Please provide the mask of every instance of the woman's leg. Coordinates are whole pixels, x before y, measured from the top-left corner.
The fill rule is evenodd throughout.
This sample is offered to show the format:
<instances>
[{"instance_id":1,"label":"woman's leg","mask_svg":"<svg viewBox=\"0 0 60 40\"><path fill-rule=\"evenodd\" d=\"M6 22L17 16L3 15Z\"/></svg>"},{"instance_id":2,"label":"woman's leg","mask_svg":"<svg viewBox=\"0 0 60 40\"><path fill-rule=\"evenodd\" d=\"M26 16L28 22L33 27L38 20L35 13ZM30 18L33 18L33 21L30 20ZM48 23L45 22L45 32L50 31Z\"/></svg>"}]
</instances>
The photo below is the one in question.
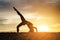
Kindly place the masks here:
<instances>
[{"instance_id":1,"label":"woman's leg","mask_svg":"<svg viewBox=\"0 0 60 40\"><path fill-rule=\"evenodd\" d=\"M17 25L17 33L19 33L19 27L20 27L24 24L21 23Z\"/></svg>"}]
</instances>

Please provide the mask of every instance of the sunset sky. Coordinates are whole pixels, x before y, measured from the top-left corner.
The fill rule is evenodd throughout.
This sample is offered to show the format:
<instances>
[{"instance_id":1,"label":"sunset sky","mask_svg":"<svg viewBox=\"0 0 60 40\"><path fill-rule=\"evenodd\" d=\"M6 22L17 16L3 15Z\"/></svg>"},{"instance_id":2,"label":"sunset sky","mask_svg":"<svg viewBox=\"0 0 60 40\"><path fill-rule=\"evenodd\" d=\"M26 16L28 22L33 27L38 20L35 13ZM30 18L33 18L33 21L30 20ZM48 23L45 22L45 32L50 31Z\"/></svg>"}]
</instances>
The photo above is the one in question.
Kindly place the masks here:
<instances>
[{"instance_id":1,"label":"sunset sky","mask_svg":"<svg viewBox=\"0 0 60 40\"><path fill-rule=\"evenodd\" d=\"M27 20L31 22L31 24L32 22L34 26L38 28L39 27L41 27L41 25L45 25L48 26L48 30L49 28L48 32L60 32L60 0L0 0L0 32L16 32L16 27L21 21L20 17L19 17L15 11L13 10L13 6L15 6L21 13L26 19ZM24 27L23 25L20 29L20 32L28 32L29 30L29 29L26 24Z\"/></svg>"}]
</instances>

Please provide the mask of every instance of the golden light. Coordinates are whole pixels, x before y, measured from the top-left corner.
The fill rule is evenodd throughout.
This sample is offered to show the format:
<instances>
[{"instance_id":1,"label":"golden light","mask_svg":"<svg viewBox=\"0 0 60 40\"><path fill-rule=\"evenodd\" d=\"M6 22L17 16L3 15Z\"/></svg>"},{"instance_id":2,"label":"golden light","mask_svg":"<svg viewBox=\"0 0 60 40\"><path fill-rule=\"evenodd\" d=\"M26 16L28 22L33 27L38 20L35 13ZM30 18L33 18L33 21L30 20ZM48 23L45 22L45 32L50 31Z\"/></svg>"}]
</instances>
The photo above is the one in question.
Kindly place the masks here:
<instances>
[{"instance_id":1,"label":"golden light","mask_svg":"<svg viewBox=\"0 0 60 40\"><path fill-rule=\"evenodd\" d=\"M47 25L41 25L37 27L39 33L40 32L48 32L49 29Z\"/></svg>"}]
</instances>

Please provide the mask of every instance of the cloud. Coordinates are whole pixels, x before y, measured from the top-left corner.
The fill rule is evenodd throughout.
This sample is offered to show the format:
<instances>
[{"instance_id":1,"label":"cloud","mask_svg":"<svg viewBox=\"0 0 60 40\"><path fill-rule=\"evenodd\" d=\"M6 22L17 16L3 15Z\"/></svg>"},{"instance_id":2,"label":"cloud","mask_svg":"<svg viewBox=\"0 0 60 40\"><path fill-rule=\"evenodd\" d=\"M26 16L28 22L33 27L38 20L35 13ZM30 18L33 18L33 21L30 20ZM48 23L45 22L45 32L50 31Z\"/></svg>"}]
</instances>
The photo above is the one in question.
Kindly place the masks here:
<instances>
[{"instance_id":1,"label":"cloud","mask_svg":"<svg viewBox=\"0 0 60 40\"><path fill-rule=\"evenodd\" d=\"M60 4L57 2L60 2L59 0L0 0L0 10L3 9L10 9L12 5L13 6L16 6L22 8L26 7L26 5L28 9L30 4L31 6L34 5L32 6L37 5L39 6L42 2L42 4L45 3L43 4L48 3L55 3Z\"/></svg>"},{"instance_id":2,"label":"cloud","mask_svg":"<svg viewBox=\"0 0 60 40\"><path fill-rule=\"evenodd\" d=\"M4 22L8 21L6 20L8 19L0 19L0 24L4 24Z\"/></svg>"},{"instance_id":3,"label":"cloud","mask_svg":"<svg viewBox=\"0 0 60 40\"><path fill-rule=\"evenodd\" d=\"M51 10L49 10L49 7L48 6L49 4L48 5L42 5L45 4L47 2L48 3L52 2L52 3L58 3L59 5L58 0L51 0L50 2L49 0L13 0L12 2L11 0L0 0L0 11L2 8L3 10L7 10L7 9L13 8L11 6L15 5L17 9L21 8L23 11L27 11L27 12L37 12L38 15L38 12L40 12L39 14L45 14L43 12L45 12L45 9L46 9L50 11L54 8L55 9L54 7L56 6L52 7L52 8L50 8ZM7 12L5 11L4 13L0 13L0 15L6 16L5 15L8 16L7 14L9 14L11 16L10 14L12 14L13 15L12 11L9 11L9 13L8 13L8 11ZM60 9L58 8L59 6L57 6L58 11ZM44 11L41 13L41 11ZM42 4L40 5L40 4ZM42 2L41 2L42 1ZM19 8L18 8L19 7ZM55 12L55 11L54 11ZM5 13L6 12L6 13ZM15 14L15 13L14 13ZM32 14L33 14L33 13ZM35 13L34 13L35 14ZM3 21L2 22L3 22Z\"/></svg>"},{"instance_id":4,"label":"cloud","mask_svg":"<svg viewBox=\"0 0 60 40\"><path fill-rule=\"evenodd\" d=\"M10 1L4 0L0 0L0 10L2 10L9 9L11 5Z\"/></svg>"}]
</instances>

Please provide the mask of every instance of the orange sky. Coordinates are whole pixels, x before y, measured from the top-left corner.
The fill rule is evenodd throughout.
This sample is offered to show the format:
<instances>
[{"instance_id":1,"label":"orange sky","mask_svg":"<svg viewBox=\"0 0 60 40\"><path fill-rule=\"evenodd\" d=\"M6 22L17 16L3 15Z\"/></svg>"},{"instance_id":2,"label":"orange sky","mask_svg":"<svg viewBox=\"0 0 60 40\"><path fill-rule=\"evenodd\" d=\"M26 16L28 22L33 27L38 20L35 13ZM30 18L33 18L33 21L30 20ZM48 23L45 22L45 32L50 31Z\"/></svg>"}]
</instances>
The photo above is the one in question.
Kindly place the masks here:
<instances>
[{"instance_id":1,"label":"orange sky","mask_svg":"<svg viewBox=\"0 0 60 40\"><path fill-rule=\"evenodd\" d=\"M46 25L49 27L49 32L52 32L53 31L53 32L60 32L60 12L59 11L60 9L59 8L60 8L60 4L58 3L58 1L49 1L47 2L47 0L46 1L42 1L43 2L36 0L35 1L30 0L28 1L28 0L25 0L25 1L20 0L20 1L18 0L16 1L16 0L13 0L13 1L7 1L7 0L6 1L2 1L2 3L0 4L1 7L0 7L1 9L0 9L0 32L7 32L8 31L8 32L16 32L16 27L21 22L20 17L17 15L17 13L13 10L12 6L15 6L23 15L28 21L32 22L34 26L36 27L43 24ZM25 29L26 31L29 31L29 30L26 25L20 28L20 31L22 31L25 32ZM6 3L6 2L9 3L9 5L8 4L4 4L4 3ZM4 4L4 5L1 4ZM11 5L9 6L9 5ZM2 6L4 6L2 7ZM7 7L9 7L7 8ZM2 6L1 5L2 5ZM6 6L5 6L6 5ZM5 7L4 7L5 6Z\"/></svg>"}]
</instances>

